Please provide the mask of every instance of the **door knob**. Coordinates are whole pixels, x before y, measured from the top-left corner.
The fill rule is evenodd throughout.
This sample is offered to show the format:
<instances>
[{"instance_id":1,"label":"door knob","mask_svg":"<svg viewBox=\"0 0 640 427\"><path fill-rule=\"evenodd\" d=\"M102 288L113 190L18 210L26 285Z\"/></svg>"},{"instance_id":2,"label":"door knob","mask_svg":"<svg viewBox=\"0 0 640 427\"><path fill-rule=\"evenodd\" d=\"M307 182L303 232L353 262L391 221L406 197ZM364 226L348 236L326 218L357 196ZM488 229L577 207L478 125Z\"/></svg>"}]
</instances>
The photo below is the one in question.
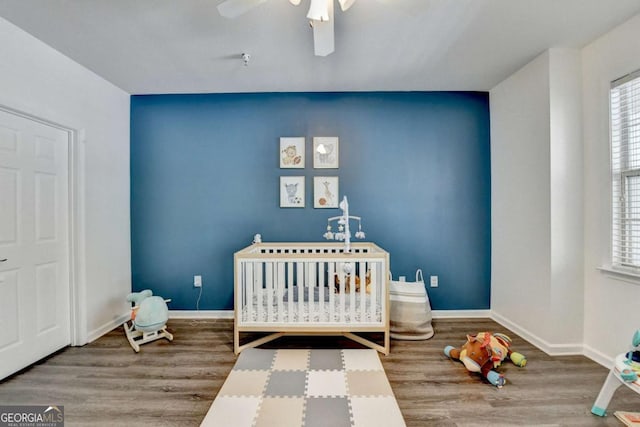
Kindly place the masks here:
<instances>
[{"instance_id":1,"label":"door knob","mask_svg":"<svg viewBox=\"0 0 640 427\"><path fill-rule=\"evenodd\" d=\"M9 259L4 258L6 259L0 259L0 262L5 262Z\"/></svg>"}]
</instances>

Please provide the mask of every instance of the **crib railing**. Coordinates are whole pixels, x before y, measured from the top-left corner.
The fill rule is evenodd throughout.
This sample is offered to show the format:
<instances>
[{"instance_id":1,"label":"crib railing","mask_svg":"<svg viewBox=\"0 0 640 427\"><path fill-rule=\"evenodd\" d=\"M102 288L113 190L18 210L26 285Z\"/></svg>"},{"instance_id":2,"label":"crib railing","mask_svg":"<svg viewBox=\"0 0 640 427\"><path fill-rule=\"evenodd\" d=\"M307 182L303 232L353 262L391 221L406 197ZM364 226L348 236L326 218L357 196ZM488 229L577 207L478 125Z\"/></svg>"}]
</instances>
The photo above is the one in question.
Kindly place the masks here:
<instances>
[{"instance_id":1,"label":"crib railing","mask_svg":"<svg viewBox=\"0 0 640 427\"><path fill-rule=\"evenodd\" d=\"M296 322L332 323L348 321L362 323L381 324L384 320L382 315L384 307L384 261L366 261L346 262L340 259L332 258L315 261L293 257L287 261L268 259L257 261L240 262L237 273L239 281L242 285L236 290L243 313L242 321L251 323Z\"/></svg>"}]
</instances>

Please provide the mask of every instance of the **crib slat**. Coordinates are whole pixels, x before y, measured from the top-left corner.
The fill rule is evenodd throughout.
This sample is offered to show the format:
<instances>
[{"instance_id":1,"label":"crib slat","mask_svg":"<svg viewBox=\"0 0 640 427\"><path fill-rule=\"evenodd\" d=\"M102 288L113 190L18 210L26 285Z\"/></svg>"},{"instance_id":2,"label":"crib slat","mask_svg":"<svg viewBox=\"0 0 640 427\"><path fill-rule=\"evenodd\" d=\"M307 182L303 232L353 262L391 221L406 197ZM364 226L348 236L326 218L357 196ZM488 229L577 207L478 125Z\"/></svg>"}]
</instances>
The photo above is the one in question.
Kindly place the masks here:
<instances>
[{"instance_id":1,"label":"crib slat","mask_svg":"<svg viewBox=\"0 0 640 427\"><path fill-rule=\"evenodd\" d=\"M244 263L247 271L246 278L245 282L243 284L243 288L247 289L247 297L248 311L247 321L253 321L254 303L254 274L253 263L248 262Z\"/></svg>"},{"instance_id":2,"label":"crib slat","mask_svg":"<svg viewBox=\"0 0 640 427\"><path fill-rule=\"evenodd\" d=\"M329 315L328 322L333 322L335 317L335 262L328 262L328 278L329 284L328 288L329 296Z\"/></svg>"},{"instance_id":3,"label":"crib slat","mask_svg":"<svg viewBox=\"0 0 640 427\"><path fill-rule=\"evenodd\" d=\"M338 263L338 272L337 272L339 279L340 284L339 287L339 321L344 324L345 318L345 300L346 280L346 276L344 270L344 263Z\"/></svg>"},{"instance_id":4,"label":"crib slat","mask_svg":"<svg viewBox=\"0 0 640 427\"><path fill-rule=\"evenodd\" d=\"M298 300L298 322L304 322L304 262L296 262L297 274L297 283L298 296L297 294Z\"/></svg>"},{"instance_id":5,"label":"crib slat","mask_svg":"<svg viewBox=\"0 0 640 427\"><path fill-rule=\"evenodd\" d=\"M233 308L238 311L235 312L236 317L240 317L242 321L248 320L243 316L246 316L248 309L246 312L244 309L247 305L247 300L248 300L246 292L247 290L245 284L248 283L247 278L247 265L241 261L236 264L236 277L237 275L236 282L237 289L234 291L237 292L237 305Z\"/></svg>"},{"instance_id":6,"label":"crib slat","mask_svg":"<svg viewBox=\"0 0 640 427\"><path fill-rule=\"evenodd\" d=\"M288 290L287 288L288 296L288 306L287 321L291 323L294 321L293 314L293 283L294 265L292 262L288 262L287 265L288 270L287 274L287 278L288 278L287 282Z\"/></svg>"},{"instance_id":7,"label":"crib slat","mask_svg":"<svg viewBox=\"0 0 640 427\"><path fill-rule=\"evenodd\" d=\"M306 265L306 282L308 297L308 305L309 321L312 321L313 317L314 305L314 296L315 288L314 290L315 282L315 262L307 262Z\"/></svg>"},{"instance_id":8,"label":"crib slat","mask_svg":"<svg viewBox=\"0 0 640 427\"><path fill-rule=\"evenodd\" d=\"M283 294L284 290L285 270L285 266L283 262L278 262L277 265L276 278L277 290L276 294L277 302L277 314L278 322L283 322Z\"/></svg>"},{"instance_id":9,"label":"crib slat","mask_svg":"<svg viewBox=\"0 0 640 427\"><path fill-rule=\"evenodd\" d=\"M324 296L324 288L325 282L324 278L325 272L325 262L318 262L318 317L321 323L325 317Z\"/></svg>"},{"instance_id":10,"label":"crib slat","mask_svg":"<svg viewBox=\"0 0 640 427\"><path fill-rule=\"evenodd\" d=\"M265 265L265 296L267 308L267 322L273 322L273 272L273 263L268 261Z\"/></svg>"},{"instance_id":11,"label":"crib slat","mask_svg":"<svg viewBox=\"0 0 640 427\"><path fill-rule=\"evenodd\" d=\"M367 283L366 277L367 273L367 266L365 262L359 262L360 282L361 283L360 290L360 296L359 300L360 304L360 322L365 322L366 320L365 315L365 311L367 292L366 293Z\"/></svg>"},{"instance_id":12,"label":"crib slat","mask_svg":"<svg viewBox=\"0 0 640 427\"><path fill-rule=\"evenodd\" d=\"M263 313L263 303L262 280L262 263L258 262L253 262L253 285L257 300L257 316L256 321L262 321Z\"/></svg>"},{"instance_id":13,"label":"crib slat","mask_svg":"<svg viewBox=\"0 0 640 427\"><path fill-rule=\"evenodd\" d=\"M349 279L350 281L349 304L349 322L355 322L355 316L356 294L356 275L357 275L355 267Z\"/></svg>"},{"instance_id":14,"label":"crib slat","mask_svg":"<svg viewBox=\"0 0 640 427\"><path fill-rule=\"evenodd\" d=\"M369 315L370 321L374 322L378 321L376 314L377 298L379 294L380 286L380 280L382 279L382 275L377 273L381 263L377 262L370 268L371 272L371 299L369 309Z\"/></svg>"}]
</instances>

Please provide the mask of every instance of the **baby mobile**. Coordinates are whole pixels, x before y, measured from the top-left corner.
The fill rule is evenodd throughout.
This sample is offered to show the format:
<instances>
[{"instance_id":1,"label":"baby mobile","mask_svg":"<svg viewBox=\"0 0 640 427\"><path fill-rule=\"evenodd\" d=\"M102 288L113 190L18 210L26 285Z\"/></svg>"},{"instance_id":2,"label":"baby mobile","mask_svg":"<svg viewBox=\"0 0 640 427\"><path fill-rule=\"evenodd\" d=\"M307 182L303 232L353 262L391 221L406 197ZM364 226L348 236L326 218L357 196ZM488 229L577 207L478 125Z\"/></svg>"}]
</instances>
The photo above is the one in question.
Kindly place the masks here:
<instances>
[{"instance_id":1,"label":"baby mobile","mask_svg":"<svg viewBox=\"0 0 640 427\"><path fill-rule=\"evenodd\" d=\"M360 239L364 239L366 234L362 231L361 222L361 217L349 215L349 204L346 196L344 196L342 201L338 204L342 211L342 215L328 218L327 230L323 236L325 239L330 240L344 241L345 243L344 253L351 253L351 233L349 223L350 220L358 220L358 230L355 234L355 238ZM334 233L332 230L332 221L337 221L338 227L338 231Z\"/></svg>"}]
</instances>

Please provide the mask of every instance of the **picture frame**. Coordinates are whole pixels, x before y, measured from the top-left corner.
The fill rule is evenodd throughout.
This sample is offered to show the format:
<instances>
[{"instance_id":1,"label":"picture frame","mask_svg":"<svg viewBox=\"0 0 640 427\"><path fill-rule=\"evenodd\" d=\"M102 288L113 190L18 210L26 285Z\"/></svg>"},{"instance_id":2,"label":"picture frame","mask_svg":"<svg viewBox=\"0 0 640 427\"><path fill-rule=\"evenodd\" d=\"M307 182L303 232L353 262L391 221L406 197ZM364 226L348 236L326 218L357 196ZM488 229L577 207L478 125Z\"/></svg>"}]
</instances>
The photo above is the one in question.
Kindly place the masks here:
<instances>
[{"instance_id":1,"label":"picture frame","mask_svg":"<svg viewBox=\"0 0 640 427\"><path fill-rule=\"evenodd\" d=\"M284 169L291 168L299 168L303 169L305 166L305 137L280 137L279 152L280 168Z\"/></svg>"},{"instance_id":2,"label":"picture frame","mask_svg":"<svg viewBox=\"0 0 640 427\"><path fill-rule=\"evenodd\" d=\"M280 176L280 208L305 208L305 176Z\"/></svg>"},{"instance_id":3,"label":"picture frame","mask_svg":"<svg viewBox=\"0 0 640 427\"><path fill-rule=\"evenodd\" d=\"M313 137L313 167L317 169L327 168L330 169L339 169L339 137Z\"/></svg>"},{"instance_id":4,"label":"picture frame","mask_svg":"<svg viewBox=\"0 0 640 427\"><path fill-rule=\"evenodd\" d=\"M338 208L340 199L339 194L339 177L335 176L314 176L314 208Z\"/></svg>"}]
</instances>

